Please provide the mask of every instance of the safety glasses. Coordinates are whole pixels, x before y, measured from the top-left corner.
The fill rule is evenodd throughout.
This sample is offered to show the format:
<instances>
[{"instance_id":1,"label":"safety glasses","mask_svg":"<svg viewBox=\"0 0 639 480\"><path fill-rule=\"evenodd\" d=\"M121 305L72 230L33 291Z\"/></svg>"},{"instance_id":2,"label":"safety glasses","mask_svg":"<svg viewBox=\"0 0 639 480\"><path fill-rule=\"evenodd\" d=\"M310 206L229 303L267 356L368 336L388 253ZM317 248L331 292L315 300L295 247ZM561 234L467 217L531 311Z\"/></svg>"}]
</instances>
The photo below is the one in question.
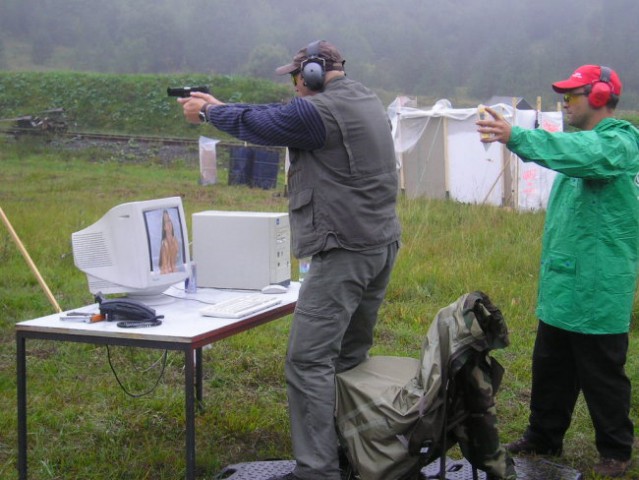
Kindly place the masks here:
<instances>
[{"instance_id":1,"label":"safety glasses","mask_svg":"<svg viewBox=\"0 0 639 480\"><path fill-rule=\"evenodd\" d=\"M291 79L294 86L296 87L298 82L297 78L300 72L299 70L298 70L291 73Z\"/></svg>"},{"instance_id":2,"label":"safety glasses","mask_svg":"<svg viewBox=\"0 0 639 480\"><path fill-rule=\"evenodd\" d=\"M577 93L572 92L570 93L566 93L563 95L563 99L564 103L572 103L570 102L575 98L579 96L586 96L589 94L585 92L581 92Z\"/></svg>"}]
</instances>

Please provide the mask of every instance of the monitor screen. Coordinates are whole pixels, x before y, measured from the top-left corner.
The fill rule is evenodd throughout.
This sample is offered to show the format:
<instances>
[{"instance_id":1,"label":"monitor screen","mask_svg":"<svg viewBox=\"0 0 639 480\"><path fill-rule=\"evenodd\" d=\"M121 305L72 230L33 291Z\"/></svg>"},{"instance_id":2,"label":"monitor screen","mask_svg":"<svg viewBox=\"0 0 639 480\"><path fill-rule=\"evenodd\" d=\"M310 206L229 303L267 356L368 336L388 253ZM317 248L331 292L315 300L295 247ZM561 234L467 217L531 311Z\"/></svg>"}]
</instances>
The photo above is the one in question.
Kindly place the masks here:
<instances>
[{"instance_id":1,"label":"monitor screen","mask_svg":"<svg viewBox=\"0 0 639 480\"><path fill-rule=\"evenodd\" d=\"M183 281L189 275L190 259L184 211L180 196L161 199L124 203L112 208L100 219L89 227L72 234L74 261L77 267L87 275L90 291L95 294L126 294L137 298L146 303L158 303L162 298L161 293L175 283Z\"/></svg>"},{"instance_id":2,"label":"monitor screen","mask_svg":"<svg viewBox=\"0 0 639 480\"><path fill-rule=\"evenodd\" d=\"M178 207L170 207L168 208L152 209L143 212L147 235L148 248L150 253L149 258L149 270L163 275L185 271L184 251L185 247L181 227L181 219Z\"/></svg>"}]
</instances>

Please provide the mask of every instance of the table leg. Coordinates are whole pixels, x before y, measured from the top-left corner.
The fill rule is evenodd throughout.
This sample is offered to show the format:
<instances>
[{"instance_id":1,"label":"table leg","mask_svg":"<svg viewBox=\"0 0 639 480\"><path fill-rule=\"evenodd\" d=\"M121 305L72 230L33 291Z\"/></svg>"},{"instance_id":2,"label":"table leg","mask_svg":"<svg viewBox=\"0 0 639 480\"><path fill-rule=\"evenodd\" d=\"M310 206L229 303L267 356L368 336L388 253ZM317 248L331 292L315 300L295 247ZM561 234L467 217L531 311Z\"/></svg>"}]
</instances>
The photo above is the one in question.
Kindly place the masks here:
<instances>
[{"instance_id":1,"label":"table leg","mask_svg":"<svg viewBox=\"0 0 639 480\"><path fill-rule=\"evenodd\" d=\"M26 393L26 340L21 334L16 334L17 350L17 402L18 424L18 471L20 480L27 480L27 416Z\"/></svg>"},{"instance_id":2,"label":"table leg","mask_svg":"<svg viewBox=\"0 0 639 480\"><path fill-rule=\"evenodd\" d=\"M194 357L194 352L192 348L185 349L185 404L186 426L186 480L195 480L195 407L194 382L195 378Z\"/></svg>"},{"instance_id":3,"label":"table leg","mask_svg":"<svg viewBox=\"0 0 639 480\"><path fill-rule=\"evenodd\" d=\"M196 354L195 367L195 373L196 377L195 384L195 388L196 398L198 406L198 409L201 413L203 410L203 378L202 355L202 348L197 348L195 354Z\"/></svg>"}]
</instances>

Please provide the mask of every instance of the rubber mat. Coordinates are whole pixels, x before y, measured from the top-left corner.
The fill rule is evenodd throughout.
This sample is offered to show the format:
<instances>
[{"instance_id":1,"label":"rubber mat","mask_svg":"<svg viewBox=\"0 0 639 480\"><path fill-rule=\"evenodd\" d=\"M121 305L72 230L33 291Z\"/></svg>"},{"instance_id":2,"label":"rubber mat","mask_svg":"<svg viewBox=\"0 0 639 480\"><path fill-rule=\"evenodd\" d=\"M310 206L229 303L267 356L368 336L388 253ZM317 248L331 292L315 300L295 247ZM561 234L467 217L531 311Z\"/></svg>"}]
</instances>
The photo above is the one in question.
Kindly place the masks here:
<instances>
[{"instance_id":1,"label":"rubber mat","mask_svg":"<svg viewBox=\"0 0 639 480\"><path fill-rule=\"evenodd\" d=\"M525 457L514 457L517 480L582 480L582 474L573 469L547 460L539 457ZM456 460L446 459L445 480L472 480L472 465L466 460ZM440 461L435 461L422 469L421 473L423 479L440 479ZM477 470L477 478L480 480L486 480L486 475L483 471Z\"/></svg>"},{"instance_id":2,"label":"rubber mat","mask_svg":"<svg viewBox=\"0 0 639 480\"><path fill-rule=\"evenodd\" d=\"M515 467L518 480L582 480L582 474L569 467L558 464L539 457L515 457ZM287 474L295 468L295 462L291 460L280 460L242 463L228 466L214 478L218 480L267 480L273 476ZM472 480L472 466L465 459L459 460L446 459L445 480ZM435 461L421 470L422 479L440 479L440 461ZM486 473L477 470L478 480L486 480Z\"/></svg>"},{"instance_id":3,"label":"rubber mat","mask_svg":"<svg viewBox=\"0 0 639 480\"><path fill-rule=\"evenodd\" d=\"M216 480L220 479L239 480L266 480L275 475L284 475L292 471L295 466L295 461L285 460L281 461L264 461L243 463L227 466L215 478Z\"/></svg>"}]
</instances>

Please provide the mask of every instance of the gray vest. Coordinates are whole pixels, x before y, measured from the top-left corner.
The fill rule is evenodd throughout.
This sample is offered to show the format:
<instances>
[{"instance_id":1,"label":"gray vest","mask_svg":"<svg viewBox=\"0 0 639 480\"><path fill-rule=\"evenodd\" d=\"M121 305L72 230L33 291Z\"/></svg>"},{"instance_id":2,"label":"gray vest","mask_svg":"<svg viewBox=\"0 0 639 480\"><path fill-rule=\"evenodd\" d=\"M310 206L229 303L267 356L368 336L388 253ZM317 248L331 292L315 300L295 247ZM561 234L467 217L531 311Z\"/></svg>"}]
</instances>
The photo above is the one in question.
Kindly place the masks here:
<instances>
[{"instance_id":1,"label":"gray vest","mask_svg":"<svg viewBox=\"0 0 639 480\"><path fill-rule=\"evenodd\" d=\"M294 253L299 259L334 247L360 251L386 245L400 238L400 228L396 213L396 202L398 183L393 143L389 122L382 104L374 93L362 85L345 77L337 77L328 83L324 91L304 98L315 105L323 120L327 135L324 147L313 151L290 149L290 164L288 177L289 209Z\"/></svg>"}]
</instances>

